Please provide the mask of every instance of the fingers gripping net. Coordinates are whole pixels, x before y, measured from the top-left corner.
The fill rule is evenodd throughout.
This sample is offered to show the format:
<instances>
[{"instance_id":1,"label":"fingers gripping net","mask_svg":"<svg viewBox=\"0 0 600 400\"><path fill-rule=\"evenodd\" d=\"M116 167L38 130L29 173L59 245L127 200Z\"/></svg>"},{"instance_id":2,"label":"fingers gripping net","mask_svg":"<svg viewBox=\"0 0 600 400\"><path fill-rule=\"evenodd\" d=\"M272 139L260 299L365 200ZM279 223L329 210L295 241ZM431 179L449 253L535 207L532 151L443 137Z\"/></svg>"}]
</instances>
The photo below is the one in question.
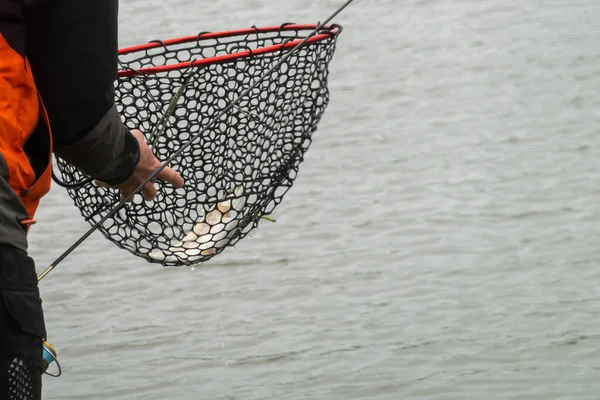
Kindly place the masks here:
<instances>
[{"instance_id":1,"label":"fingers gripping net","mask_svg":"<svg viewBox=\"0 0 600 400\"><path fill-rule=\"evenodd\" d=\"M311 137L328 103L328 65L334 53L336 39L342 28L334 24L313 37L301 48L184 150L170 165L184 177L185 187L178 190L157 180L158 196L152 201L143 201L139 195L106 221L99 229L110 241L140 257L169 266L189 265L206 261L238 242L257 226L262 217L271 214L294 182L304 155L311 143ZM158 159L163 161L183 146L263 74L271 68L316 26L312 25L284 25L280 27L257 28L223 33L205 33L198 36L148 44L120 50L120 73L116 83L116 104L128 129L141 129ZM92 225L101 220L120 200L118 190L95 186L88 177L63 160L57 159L59 175L67 186L68 193L85 218ZM173 99L178 99L168 118L161 119Z\"/></svg>"}]
</instances>

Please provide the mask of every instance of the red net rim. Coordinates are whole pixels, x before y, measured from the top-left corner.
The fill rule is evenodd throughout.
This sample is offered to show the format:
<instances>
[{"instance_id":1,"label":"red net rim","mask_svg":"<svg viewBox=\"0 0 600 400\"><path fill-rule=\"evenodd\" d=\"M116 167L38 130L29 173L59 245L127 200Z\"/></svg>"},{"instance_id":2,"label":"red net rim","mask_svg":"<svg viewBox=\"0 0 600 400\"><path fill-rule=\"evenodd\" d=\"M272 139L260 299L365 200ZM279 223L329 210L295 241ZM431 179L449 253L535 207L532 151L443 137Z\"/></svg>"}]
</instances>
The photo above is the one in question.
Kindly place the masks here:
<instances>
[{"instance_id":1,"label":"red net rim","mask_svg":"<svg viewBox=\"0 0 600 400\"><path fill-rule=\"evenodd\" d=\"M165 46L174 45L198 41L261 33L270 33L282 31L295 31L306 30L311 31L319 26L316 24L285 24L280 26L253 27L245 29L217 32L208 32L197 35L171 39L162 41L154 41L144 44L123 48L119 50L119 55L123 55ZM303 39L296 39L282 44L273 45L251 50L246 50L235 53L205 58L194 61L192 66L197 66L236 60L255 55L259 55L278 52L284 49L290 49L302 42ZM132 70L118 70L118 77L129 77L142 74L152 74L182 69L190 67L190 62L188 62ZM329 26L324 26L319 33L313 36L305 42L306 45L323 41L335 37L341 33L342 27L336 24Z\"/></svg>"}]
</instances>

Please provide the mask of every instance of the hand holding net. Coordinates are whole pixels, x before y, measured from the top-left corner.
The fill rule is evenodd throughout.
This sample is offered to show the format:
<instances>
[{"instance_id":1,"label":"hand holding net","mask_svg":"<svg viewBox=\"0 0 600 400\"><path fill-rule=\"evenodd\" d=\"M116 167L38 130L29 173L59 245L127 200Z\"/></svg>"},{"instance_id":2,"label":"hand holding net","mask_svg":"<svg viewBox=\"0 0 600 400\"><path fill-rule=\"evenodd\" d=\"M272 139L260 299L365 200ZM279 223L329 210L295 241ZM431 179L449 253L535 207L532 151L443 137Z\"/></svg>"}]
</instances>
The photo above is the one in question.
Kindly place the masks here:
<instances>
[{"instance_id":1,"label":"hand holding net","mask_svg":"<svg viewBox=\"0 0 600 400\"><path fill-rule=\"evenodd\" d=\"M169 165L183 176L186 185L179 190L155 180L159 195L152 201L143 201L139 195L98 227L106 238L122 248L149 261L168 266L190 265L206 261L238 242L257 226L261 218L272 213L294 182L304 155L311 143L311 138L328 103L329 95L327 86L328 68L341 27L333 24L310 38L306 43L199 136ZM119 50L120 72L115 84L117 107L128 129L141 129L158 159L164 160L185 145L298 43L317 26L285 24L279 27L252 28L238 31L200 34L196 36L150 43ZM86 220L93 226L119 203L119 192L113 189L95 186L91 179L62 159L57 159L57 174Z\"/></svg>"}]
</instances>

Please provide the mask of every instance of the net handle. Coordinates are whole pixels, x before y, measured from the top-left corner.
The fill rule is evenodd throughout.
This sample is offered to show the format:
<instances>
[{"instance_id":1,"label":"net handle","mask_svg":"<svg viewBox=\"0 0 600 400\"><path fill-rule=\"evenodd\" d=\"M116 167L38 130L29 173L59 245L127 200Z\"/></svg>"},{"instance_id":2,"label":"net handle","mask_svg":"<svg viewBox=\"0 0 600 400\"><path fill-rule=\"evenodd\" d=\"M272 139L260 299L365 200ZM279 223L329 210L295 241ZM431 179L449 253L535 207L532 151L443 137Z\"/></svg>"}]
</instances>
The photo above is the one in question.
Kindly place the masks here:
<instances>
[{"instance_id":1,"label":"net handle","mask_svg":"<svg viewBox=\"0 0 600 400\"><path fill-rule=\"evenodd\" d=\"M191 65L189 61L185 62L139 69L135 69L118 70L118 78L137 76L143 74L147 75L224 62L233 61L254 56L268 54L291 49L301 43L304 39L287 40L285 43L263 47L254 50L248 49L235 53L216 56L195 60ZM285 24L281 26L273 27L252 28L241 30L236 30L213 33L203 33L196 35L162 41L158 40L154 40L148 43L121 49L118 55L124 55L132 53L166 46L206 40L261 33L270 33L284 31L313 30L319 27L319 25L313 24ZM305 41L305 45L324 41L339 35L343 30L342 26L336 24L321 27L325 32L313 36Z\"/></svg>"}]
</instances>

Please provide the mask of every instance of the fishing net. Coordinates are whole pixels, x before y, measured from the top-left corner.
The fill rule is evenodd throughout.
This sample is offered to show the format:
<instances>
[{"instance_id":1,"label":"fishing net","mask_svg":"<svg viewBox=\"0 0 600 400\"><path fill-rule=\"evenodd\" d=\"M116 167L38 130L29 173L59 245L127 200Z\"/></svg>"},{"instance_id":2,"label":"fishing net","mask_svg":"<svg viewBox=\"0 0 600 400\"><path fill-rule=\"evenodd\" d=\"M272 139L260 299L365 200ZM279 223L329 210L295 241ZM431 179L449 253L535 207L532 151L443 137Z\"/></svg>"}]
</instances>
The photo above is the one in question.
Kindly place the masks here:
<instances>
[{"instance_id":1,"label":"fishing net","mask_svg":"<svg viewBox=\"0 0 600 400\"><path fill-rule=\"evenodd\" d=\"M320 119L328 103L328 65L333 56L341 26L331 25L318 32L234 106L220 116L170 164L186 181L181 190L155 180L159 195L152 201L145 201L138 195L102 224L99 229L108 240L140 257L167 266L189 265L207 261L243 238L274 210L292 186ZM244 30L218 33L202 33L196 36L151 43L119 50L120 73L115 83L117 107L128 129L141 129L159 161L165 160L211 122L233 101L305 38L317 26L285 24L278 27L252 28ZM56 175L88 222L93 226L120 202L120 193L113 189L96 186L91 178L58 157Z\"/></svg>"}]
</instances>

